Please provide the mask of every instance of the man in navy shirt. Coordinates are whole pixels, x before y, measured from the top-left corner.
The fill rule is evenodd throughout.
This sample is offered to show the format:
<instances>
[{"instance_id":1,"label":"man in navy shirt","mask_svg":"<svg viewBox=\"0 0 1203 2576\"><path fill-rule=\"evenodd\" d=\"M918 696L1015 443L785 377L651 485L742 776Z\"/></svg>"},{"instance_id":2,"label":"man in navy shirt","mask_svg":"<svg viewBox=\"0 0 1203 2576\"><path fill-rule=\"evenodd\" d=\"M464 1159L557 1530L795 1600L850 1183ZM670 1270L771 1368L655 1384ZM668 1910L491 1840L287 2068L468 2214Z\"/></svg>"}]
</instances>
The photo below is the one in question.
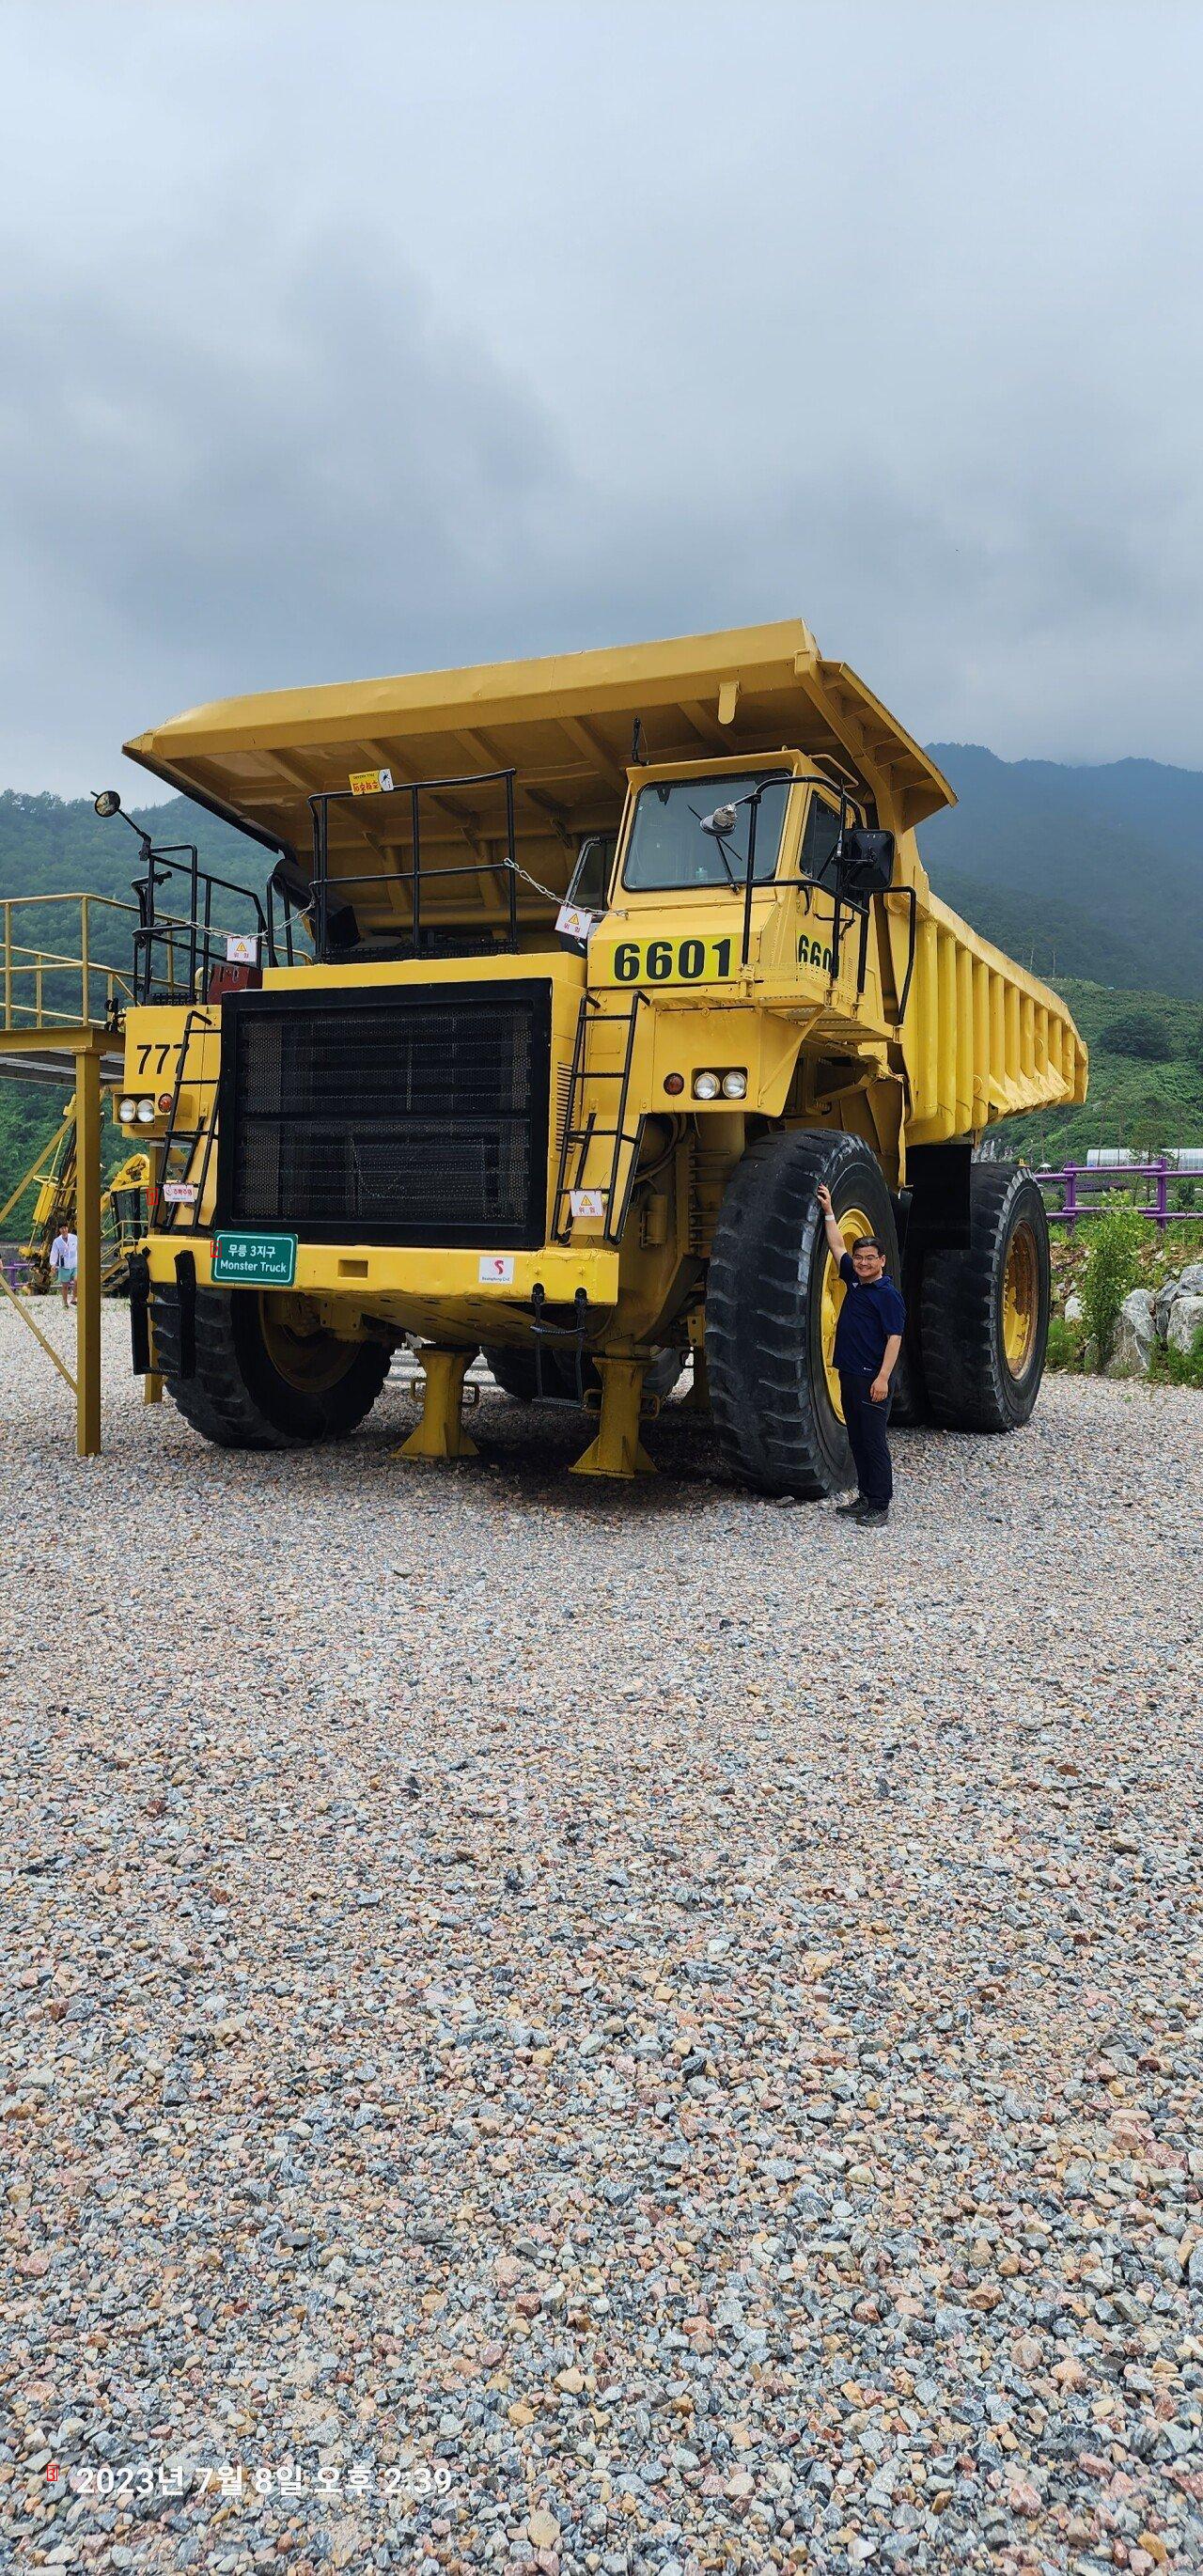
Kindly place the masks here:
<instances>
[{"instance_id":1,"label":"man in navy shirt","mask_svg":"<svg viewBox=\"0 0 1203 2576\"><path fill-rule=\"evenodd\" d=\"M858 1526L883 1526L888 1519L893 1488L891 1464L886 1434L891 1397L890 1379L900 1353L906 1318L904 1300L887 1275L884 1247L876 1237L860 1238L849 1255L826 1185L818 1185L817 1196L823 1213L827 1243L847 1290L837 1321L833 1359L839 1376L842 1409L858 1478L857 1500L838 1508Z\"/></svg>"}]
</instances>

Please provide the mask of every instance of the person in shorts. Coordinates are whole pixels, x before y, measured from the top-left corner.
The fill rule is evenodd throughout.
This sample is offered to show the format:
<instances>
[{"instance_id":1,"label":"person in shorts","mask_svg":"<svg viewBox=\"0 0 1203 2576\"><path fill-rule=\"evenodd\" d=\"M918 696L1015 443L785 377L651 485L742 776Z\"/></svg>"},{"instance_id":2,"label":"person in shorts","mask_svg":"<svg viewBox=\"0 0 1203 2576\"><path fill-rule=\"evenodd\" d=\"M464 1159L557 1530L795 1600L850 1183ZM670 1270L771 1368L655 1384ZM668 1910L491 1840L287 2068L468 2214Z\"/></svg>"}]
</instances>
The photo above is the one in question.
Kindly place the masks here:
<instances>
[{"instance_id":1,"label":"person in shorts","mask_svg":"<svg viewBox=\"0 0 1203 2576\"><path fill-rule=\"evenodd\" d=\"M65 1310L76 1305L77 1297L78 1241L75 1230L64 1225L54 1239L50 1254L50 1264Z\"/></svg>"}]
</instances>

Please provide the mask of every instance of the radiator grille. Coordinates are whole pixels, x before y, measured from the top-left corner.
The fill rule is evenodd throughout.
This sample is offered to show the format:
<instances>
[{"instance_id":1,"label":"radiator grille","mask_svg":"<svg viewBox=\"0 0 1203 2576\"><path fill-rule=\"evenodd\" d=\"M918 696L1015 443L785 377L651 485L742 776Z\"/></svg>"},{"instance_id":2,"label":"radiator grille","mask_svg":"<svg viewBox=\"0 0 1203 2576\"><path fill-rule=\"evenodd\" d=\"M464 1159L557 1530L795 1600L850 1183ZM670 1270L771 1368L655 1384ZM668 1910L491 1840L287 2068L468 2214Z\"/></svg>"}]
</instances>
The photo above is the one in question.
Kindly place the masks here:
<instances>
[{"instance_id":1,"label":"radiator grille","mask_svg":"<svg viewBox=\"0 0 1203 2576\"><path fill-rule=\"evenodd\" d=\"M550 985L509 982L323 996L259 993L230 996L223 1006L217 1222L280 1226L306 1239L508 1249L538 1246L545 1236L550 1018Z\"/></svg>"}]
</instances>

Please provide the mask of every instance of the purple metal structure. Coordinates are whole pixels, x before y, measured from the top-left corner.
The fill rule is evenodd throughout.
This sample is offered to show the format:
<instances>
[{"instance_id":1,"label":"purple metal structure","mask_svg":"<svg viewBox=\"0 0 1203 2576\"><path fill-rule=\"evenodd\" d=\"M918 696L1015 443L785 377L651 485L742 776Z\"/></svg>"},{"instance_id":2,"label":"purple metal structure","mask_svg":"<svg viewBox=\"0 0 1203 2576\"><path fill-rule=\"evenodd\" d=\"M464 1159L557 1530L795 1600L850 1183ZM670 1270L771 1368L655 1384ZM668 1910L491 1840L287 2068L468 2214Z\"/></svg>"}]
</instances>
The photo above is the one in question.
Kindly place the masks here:
<instances>
[{"instance_id":1,"label":"purple metal structure","mask_svg":"<svg viewBox=\"0 0 1203 2576\"><path fill-rule=\"evenodd\" d=\"M1164 1158L1149 1162L1100 1167L1069 1164L1058 1169L1036 1171L1032 1176L1043 1191L1059 1187L1065 1193L1061 1207L1048 1210L1052 1221L1067 1223L1071 1230L1079 1219L1104 1213L1109 1193L1141 1179L1153 1183L1152 1203L1136 1211L1163 1230L1168 1223L1203 1222L1203 1209L1175 1210L1168 1206L1169 1183L1194 1176L1182 1174ZM1078 1181L1088 1184L1094 1204L1081 1204L1077 1195Z\"/></svg>"}]
</instances>

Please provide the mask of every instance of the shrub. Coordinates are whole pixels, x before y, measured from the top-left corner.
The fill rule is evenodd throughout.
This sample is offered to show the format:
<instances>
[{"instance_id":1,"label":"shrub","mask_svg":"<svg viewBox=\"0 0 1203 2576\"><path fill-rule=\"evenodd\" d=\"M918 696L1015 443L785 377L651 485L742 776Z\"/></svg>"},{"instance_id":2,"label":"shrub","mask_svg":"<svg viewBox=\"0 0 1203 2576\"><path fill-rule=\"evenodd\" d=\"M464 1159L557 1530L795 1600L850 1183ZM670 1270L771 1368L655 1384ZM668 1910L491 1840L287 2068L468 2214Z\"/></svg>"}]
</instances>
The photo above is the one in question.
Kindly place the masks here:
<instances>
[{"instance_id":1,"label":"shrub","mask_svg":"<svg viewBox=\"0 0 1203 2576\"><path fill-rule=\"evenodd\" d=\"M1165 1062L1172 1058L1175 1049L1165 1023L1150 1011L1136 1010L1122 1015L1099 1033L1098 1045L1107 1052L1151 1062Z\"/></svg>"},{"instance_id":2,"label":"shrub","mask_svg":"<svg viewBox=\"0 0 1203 2576\"><path fill-rule=\"evenodd\" d=\"M1203 1391L1203 1327L1194 1336L1190 1351L1185 1353L1157 1342L1151 1357L1150 1376L1165 1383L1190 1387Z\"/></svg>"},{"instance_id":3,"label":"shrub","mask_svg":"<svg viewBox=\"0 0 1203 2576\"><path fill-rule=\"evenodd\" d=\"M1119 1312L1125 1298L1139 1282L1145 1223L1137 1211L1121 1204L1112 1204L1092 1226L1090 1250L1083 1276L1081 1289L1087 1338L1094 1344L1096 1367L1101 1371L1109 1358Z\"/></svg>"},{"instance_id":4,"label":"shrub","mask_svg":"<svg viewBox=\"0 0 1203 2576\"><path fill-rule=\"evenodd\" d=\"M1067 1323L1063 1317L1053 1315L1049 1320L1046 1355L1046 1364L1050 1370L1081 1371L1084 1365L1084 1353L1082 1335L1079 1327Z\"/></svg>"}]
</instances>

